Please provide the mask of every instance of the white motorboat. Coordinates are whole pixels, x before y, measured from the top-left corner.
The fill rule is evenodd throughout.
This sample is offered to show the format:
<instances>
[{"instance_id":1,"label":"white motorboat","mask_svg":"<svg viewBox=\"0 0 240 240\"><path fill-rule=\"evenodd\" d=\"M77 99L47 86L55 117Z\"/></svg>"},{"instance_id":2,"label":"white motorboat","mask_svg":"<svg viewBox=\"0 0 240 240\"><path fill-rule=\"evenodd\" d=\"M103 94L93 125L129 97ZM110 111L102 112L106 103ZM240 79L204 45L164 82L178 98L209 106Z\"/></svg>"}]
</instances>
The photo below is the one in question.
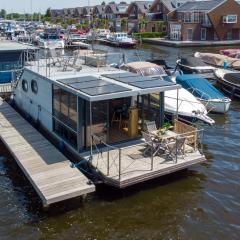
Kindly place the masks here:
<instances>
[{"instance_id":1,"label":"white motorboat","mask_svg":"<svg viewBox=\"0 0 240 240\"><path fill-rule=\"evenodd\" d=\"M176 114L177 113L182 116L187 118L194 119L198 119L202 121L211 125L216 122L206 114L209 114L206 108L196 97L185 89L181 88L182 89L176 90L165 91L165 111L172 114ZM157 65L149 62L133 62L131 63L125 64L120 67L121 69L130 71L131 72L137 73L143 76L150 76L154 78L160 78L167 81L173 81L166 73L163 67Z\"/></svg>"},{"instance_id":2,"label":"white motorboat","mask_svg":"<svg viewBox=\"0 0 240 240\"><path fill-rule=\"evenodd\" d=\"M90 47L90 45L86 43L87 37L86 39L86 35L83 36L79 34L70 34L67 38L65 42L66 47L72 48L89 49Z\"/></svg>"},{"instance_id":3,"label":"white motorboat","mask_svg":"<svg viewBox=\"0 0 240 240\"><path fill-rule=\"evenodd\" d=\"M97 29L96 35L97 33L97 38L105 39L110 33L110 30L108 29Z\"/></svg>"},{"instance_id":4,"label":"white motorboat","mask_svg":"<svg viewBox=\"0 0 240 240\"><path fill-rule=\"evenodd\" d=\"M38 40L37 38L37 43L39 46L40 47L46 49L60 49L64 48L65 44L64 43L64 39L62 38L61 37L57 30L58 29L46 29L44 33L39 35Z\"/></svg>"},{"instance_id":5,"label":"white motorboat","mask_svg":"<svg viewBox=\"0 0 240 240\"><path fill-rule=\"evenodd\" d=\"M181 86L190 92L200 101L205 105L208 111L210 111L220 113L226 113L229 109L231 103L231 99L228 99L230 98L224 96L221 92L212 85L204 78L203 78L197 74L184 74L176 76L176 81L177 83L183 85Z\"/></svg>"},{"instance_id":6,"label":"white motorboat","mask_svg":"<svg viewBox=\"0 0 240 240\"><path fill-rule=\"evenodd\" d=\"M118 32L116 33L112 33L108 35L107 34L106 41L112 45L120 47L132 47L136 46L137 42L136 40L128 36L127 33L123 32Z\"/></svg>"}]
</instances>

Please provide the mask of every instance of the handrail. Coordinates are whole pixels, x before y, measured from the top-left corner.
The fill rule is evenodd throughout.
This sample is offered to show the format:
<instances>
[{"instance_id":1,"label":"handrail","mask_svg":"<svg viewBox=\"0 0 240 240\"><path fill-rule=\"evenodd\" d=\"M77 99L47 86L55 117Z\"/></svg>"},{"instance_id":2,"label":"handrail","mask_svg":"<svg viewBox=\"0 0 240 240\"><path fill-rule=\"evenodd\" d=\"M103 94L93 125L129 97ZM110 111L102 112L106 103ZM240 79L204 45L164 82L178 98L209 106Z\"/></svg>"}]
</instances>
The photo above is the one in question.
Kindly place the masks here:
<instances>
[{"instance_id":1,"label":"handrail","mask_svg":"<svg viewBox=\"0 0 240 240\"><path fill-rule=\"evenodd\" d=\"M146 145L147 144L151 146L152 144L151 154L149 155L150 161L150 170L154 170L154 163L153 146L153 142L143 142L130 146L122 147L118 147L112 146L106 143L99 137L94 134L92 134L93 140L96 140L105 146L100 149L100 147L99 149L96 142L93 143L97 151L96 167L97 167L99 163L99 161L100 157L106 166L106 175L108 176L113 165L115 166L118 172L118 177L120 182L122 174L126 173L129 168L133 163L133 162L137 160L134 160L128 164L130 165L123 167L122 162L123 159L124 161L124 153L126 153L125 149L135 148L138 146ZM202 142L204 134L204 129L195 129L197 130L180 133L176 133L175 140L176 150L175 163L177 163L179 158L178 153L178 143L181 139L182 138L186 138L188 142L193 148L194 152L197 148L201 153L203 147ZM111 149L118 151L111 155ZM104 152L108 155L104 157L103 153ZM174 142L170 141L169 143L170 145ZM138 172L138 169L133 170ZM199 142L200 143L200 147L198 147ZM103 161L106 160L107 162ZM202 133L202 135L199 134Z\"/></svg>"}]
</instances>

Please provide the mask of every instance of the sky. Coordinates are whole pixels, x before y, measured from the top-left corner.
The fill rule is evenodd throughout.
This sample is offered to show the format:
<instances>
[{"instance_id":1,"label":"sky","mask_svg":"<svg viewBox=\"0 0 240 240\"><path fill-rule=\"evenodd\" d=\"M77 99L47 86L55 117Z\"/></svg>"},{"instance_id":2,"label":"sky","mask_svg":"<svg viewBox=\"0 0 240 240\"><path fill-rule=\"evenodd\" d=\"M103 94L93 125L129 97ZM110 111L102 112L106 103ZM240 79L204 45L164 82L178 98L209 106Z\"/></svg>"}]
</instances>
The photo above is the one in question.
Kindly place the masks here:
<instances>
[{"instance_id":1,"label":"sky","mask_svg":"<svg viewBox=\"0 0 240 240\"><path fill-rule=\"evenodd\" d=\"M32 1L32 6L33 12L45 12L48 7L52 8L53 9L72 7L77 7L84 6L88 5L88 1L90 5L94 5L101 4L103 0L5 0L0 0L0 9L4 9L8 12L29 13L31 12L31 1ZM105 0L106 4L107 3L113 0ZM116 0L116 2L120 2L122 0ZM130 0L125 0L126 2L130 2Z\"/></svg>"}]
</instances>

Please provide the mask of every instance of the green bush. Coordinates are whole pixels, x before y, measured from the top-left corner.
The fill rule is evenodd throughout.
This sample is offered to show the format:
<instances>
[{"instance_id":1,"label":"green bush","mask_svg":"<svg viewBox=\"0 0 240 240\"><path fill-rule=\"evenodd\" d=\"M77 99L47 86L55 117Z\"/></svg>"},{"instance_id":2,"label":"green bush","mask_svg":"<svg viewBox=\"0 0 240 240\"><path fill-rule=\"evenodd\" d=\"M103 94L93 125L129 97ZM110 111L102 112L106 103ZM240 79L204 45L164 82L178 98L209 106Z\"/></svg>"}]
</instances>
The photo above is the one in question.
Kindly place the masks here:
<instances>
[{"instance_id":1,"label":"green bush","mask_svg":"<svg viewBox=\"0 0 240 240\"><path fill-rule=\"evenodd\" d=\"M158 38L166 36L166 33L160 32L145 32L141 33L133 33L133 36L136 38Z\"/></svg>"}]
</instances>

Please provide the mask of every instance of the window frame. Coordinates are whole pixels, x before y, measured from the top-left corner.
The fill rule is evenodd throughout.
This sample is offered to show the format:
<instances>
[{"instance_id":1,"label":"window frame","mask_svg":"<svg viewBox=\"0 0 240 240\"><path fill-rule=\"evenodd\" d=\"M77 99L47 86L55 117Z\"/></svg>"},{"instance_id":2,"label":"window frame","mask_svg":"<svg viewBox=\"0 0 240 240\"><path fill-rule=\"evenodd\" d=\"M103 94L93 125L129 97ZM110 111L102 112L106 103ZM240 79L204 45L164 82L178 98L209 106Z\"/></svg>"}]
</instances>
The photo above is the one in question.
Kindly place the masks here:
<instances>
[{"instance_id":1,"label":"window frame","mask_svg":"<svg viewBox=\"0 0 240 240\"><path fill-rule=\"evenodd\" d=\"M23 79L22 82L22 89L24 92L28 92L28 81L25 79Z\"/></svg>"},{"instance_id":2,"label":"window frame","mask_svg":"<svg viewBox=\"0 0 240 240\"><path fill-rule=\"evenodd\" d=\"M31 82L31 91L35 94L39 93L38 92L38 85L36 80L32 79ZM35 84L37 85L35 85L36 89L32 86Z\"/></svg>"}]
</instances>

